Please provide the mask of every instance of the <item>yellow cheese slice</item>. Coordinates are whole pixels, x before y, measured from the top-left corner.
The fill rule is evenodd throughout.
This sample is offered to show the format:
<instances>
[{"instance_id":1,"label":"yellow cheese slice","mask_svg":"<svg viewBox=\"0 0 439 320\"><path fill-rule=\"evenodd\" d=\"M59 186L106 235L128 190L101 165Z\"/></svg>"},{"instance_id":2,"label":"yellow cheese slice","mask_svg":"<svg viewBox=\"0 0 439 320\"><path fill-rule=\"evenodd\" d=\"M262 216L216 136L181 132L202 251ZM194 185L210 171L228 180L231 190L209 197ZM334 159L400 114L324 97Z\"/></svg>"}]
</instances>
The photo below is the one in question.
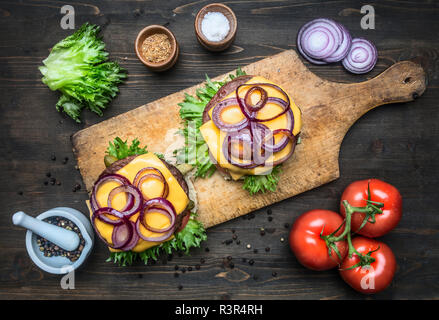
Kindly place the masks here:
<instances>
[{"instance_id":1,"label":"yellow cheese slice","mask_svg":"<svg viewBox=\"0 0 439 320\"><path fill-rule=\"evenodd\" d=\"M269 166L263 167L259 166L251 169L243 169L229 163L226 159L222 151L222 146L227 133L222 131L210 120L205 123L200 127L200 131L209 148L210 153L220 166L228 170L233 180L237 180L246 175L257 175L269 173L271 168L269 164L276 160L281 158L287 154L291 149L293 143L290 143L282 150L273 154L266 162ZM267 103L258 113L258 119L266 119L272 117L280 112L281 107L273 103ZM294 116L294 121L293 134L296 135L300 132L302 123L300 110L289 95L290 103L290 107ZM244 116L238 107L233 106L228 110L224 111L223 118L226 122L235 123L242 119ZM271 130L286 128L287 122L287 117L285 114L270 121L262 122ZM284 95L273 87L261 85L262 88L267 91L268 97L275 97L285 99ZM260 76L256 76L247 81L246 84L263 83L274 83ZM242 86L238 92L239 96L243 99L250 86ZM251 97L253 103L256 103L260 97L259 91L254 91ZM236 93L234 91L223 98L225 99L236 97ZM274 137L276 143L283 136L280 134ZM212 116L213 107L209 112L210 118ZM236 117L238 120L233 121L232 117Z\"/></svg>"},{"instance_id":2,"label":"yellow cheese slice","mask_svg":"<svg viewBox=\"0 0 439 320\"><path fill-rule=\"evenodd\" d=\"M189 199L177 180L158 157L152 153L148 153L143 155L138 156L125 166L117 171L116 173L125 177L132 183L137 173L143 168L152 167L157 169L162 173L168 184L169 192L166 199L172 203L175 209L177 214L182 213L189 203ZM158 180L152 179L147 179L142 186L142 194L148 194L149 198L160 195L164 185ZM111 181L102 185L97 192L96 200L101 207L107 206L108 195L112 189L118 186L118 183ZM164 228L169 225L169 219L161 214L152 212L146 218L149 225L159 229ZM101 235L107 242L112 243L111 239L114 227L97 219L96 218L95 225ZM149 248L171 239L173 236L162 242L152 242L139 239L138 244L131 250L134 252L141 252ZM124 193L120 193L113 198L112 207L119 211L126 205L127 197ZM162 235L159 233L155 233L148 230L142 226L140 226L141 233L148 237L156 237ZM139 213L135 213L129 220L136 222ZM110 251L117 252L121 250L109 248ZM89 206L90 214L90 218L92 215L92 211Z\"/></svg>"}]
</instances>

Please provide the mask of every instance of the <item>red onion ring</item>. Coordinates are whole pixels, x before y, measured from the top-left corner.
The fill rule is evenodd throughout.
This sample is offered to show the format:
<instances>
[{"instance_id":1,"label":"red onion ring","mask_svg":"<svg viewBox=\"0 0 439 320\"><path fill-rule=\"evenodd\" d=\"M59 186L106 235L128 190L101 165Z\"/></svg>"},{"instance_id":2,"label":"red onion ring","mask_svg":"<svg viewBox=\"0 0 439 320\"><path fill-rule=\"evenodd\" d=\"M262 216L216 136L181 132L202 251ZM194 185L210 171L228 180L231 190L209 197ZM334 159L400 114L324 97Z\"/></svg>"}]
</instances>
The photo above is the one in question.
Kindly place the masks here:
<instances>
[{"instance_id":1,"label":"red onion ring","mask_svg":"<svg viewBox=\"0 0 439 320\"><path fill-rule=\"evenodd\" d=\"M91 202L90 200L92 210L95 211L99 209L100 207L97 201L97 192L100 186L104 183L108 181L112 181L120 183L122 185L130 185L130 181L126 178L124 176L117 174L111 174L100 177L93 187L91 198ZM130 199L128 199L127 206L123 209L126 210L130 201Z\"/></svg>"},{"instance_id":2,"label":"red onion ring","mask_svg":"<svg viewBox=\"0 0 439 320\"><path fill-rule=\"evenodd\" d=\"M158 213L167 217L170 221L170 225L167 227L161 229L155 228L147 224L146 219L142 220L141 222L145 227L147 229L150 231L158 233L162 233L170 230L174 227L175 221L175 216L171 213L170 213L166 210L161 208L151 207L152 208L147 208L147 213L154 213L152 212Z\"/></svg>"},{"instance_id":3,"label":"red onion ring","mask_svg":"<svg viewBox=\"0 0 439 320\"><path fill-rule=\"evenodd\" d=\"M163 198L154 198L145 202L143 207L140 212L138 219L143 226L150 231L160 233L166 232L170 230L173 231L175 227L176 219L177 215L175 211L174 207L171 202ZM168 216L170 220L170 224L168 227L161 229L154 228L148 225L145 218L145 214L149 211L153 211Z\"/></svg>"},{"instance_id":4,"label":"red onion ring","mask_svg":"<svg viewBox=\"0 0 439 320\"><path fill-rule=\"evenodd\" d=\"M114 227L112 235L112 248L117 249L123 248L125 246L132 240L133 236L134 230L133 226L130 221L126 220L124 224L118 225Z\"/></svg>"},{"instance_id":5,"label":"red onion ring","mask_svg":"<svg viewBox=\"0 0 439 320\"><path fill-rule=\"evenodd\" d=\"M301 28L300 39L298 36L298 43L300 43L302 51L309 57L321 60L330 56L336 52L342 42L343 36L342 32L337 23L331 19L320 18L311 21Z\"/></svg>"},{"instance_id":6,"label":"red onion ring","mask_svg":"<svg viewBox=\"0 0 439 320\"><path fill-rule=\"evenodd\" d=\"M348 54L351 47L352 42L352 38L349 32L344 25L343 25L339 23L335 22L337 26L341 32L342 40L338 48L333 54L328 57L323 59L324 61L329 63L336 62L343 60L347 55Z\"/></svg>"},{"instance_id":7,"label":"red onion ring","mask_svg":"<svg viewBox=\"0 0 439 320\"><path fill-rule=\"evenodd\" d=\"M105 223L107 223L114 226L112 236L112 242L114 235L114 229L120 226L124 225L129 221L119 212L112 208L104 207L99 209L93 213L91 221L92 221L92 225L100 239L109 247L116 249L119 249L120 243L116 244L108 242L101 234L95 223L96 219L98 219ZM119 220L113 220L105 216L107 215L111 215L115 216L119 218Z\"/></svg>"},{"instance_id":8,"label":"red onion ring","mask_svg":"<svg viewBox=\"0 0 439 320\"><path fill-rule=\"evenodd\" d=\"M118 225L124 223L123 218L124 220L124 215L120 212L112 208L108 207L103 207L93 212L92 219L93 220L96 218L105 223L112 225ZM118 218L117 220L111 219L106 215L110 215L115 217Z\"/></svg>"},{"instance_id":9,"label":"red onion ring","mask_svg":"<svg viewBox=\"0 0 439 320\"><path fill-rule=\"evenodd\" d=\"M138 186L138 182L144 172L149 171L155 171L156 173L164 178L163 173L162 175L161 171L156 168L152 167L145 167L138 171L133 181L133 185L137 187Z\"/></svg>"},{"instance_id":10,"label":"red onion ring","mask_svg":"<svg viewBox=\"0 0 439 320\"><path fill-rule=\"evenodd\" d=\"M137 220L136 223L136 230L140 238L141 238L146 241L155 242L161 242L168 239L169 237L173 235L174 231L173 229L166 232L160 236L156 237L149 237L145 236L141 233L140 226L140 220Z\"/></svg>"},{"instance_id":11,"label":"red onion ring","mask_svg":"<svg viewBox=\"0 0 439 320\"><path fill-rule=\"evenodd\" d=\"M223 142L222 150L225 157L228 162L236 166L241 168L248 169L254 168L262 164L269 158L270 154L261 148L260 144L255 143L253 139L253 135L249 129L246 128L240 131L228 133ZM234 152L232 146L234 141L235 142L242 144L245 150L242 152ZM257 124L253 126L261 126Z\"/></svg>"},{"instance_id":12,"label":"red onion ring","mask_svg":"<svg viewBox=\"0 0 439 320\"><path fill-rule=\"evenodd\" d=\"M282 107L283 108L281 112L274 116L269 118L263 119L261 119L257 118L257 112L253 113L252 117L252 121L259 122L265 122L273 120L281 116L289 110L291 110L291 108L289 106L289 101L286 101L282 99L274 97L269 97L267 100L267 102L276 104Z\"/></svg>"},{"instance_id":13,"label":"red onion ring","mask_svg":"<svg viewBox=\"0 0 439 320\"><path fill-rule=\"evenodd\" d=\"M246 93L244 99L245 104L251 113L252 112L256 112L264 107L267 101L268 97L266 90L258 86L252 86ZM254 105L252 105L250 100L251 96L251 94L255 91L259 91L261 95L261 97L259 101Z\"/></svg>"},{"instance_id":14,"label":"red onion ring","mask_svg":"<svg viewBox=\"0 0 439 320\"><path fill-rule=\"evenodd\" d=\"M131 240L127 242L127 244L121 248L120 249L120 250L125 251L129 251L133 249L137 244L140 238L136 230L136 226L134 222L130 221L126 221L131 225L133 231Z\"/></svg>"},{"instance_id":15,"label":"red onion ring","mask_svg":"<svg viewBox=\"0 0 439 320\"><path fill-rule=\"evenodd\" d=\"M243 84L237 87L235 91L236 97L239 105L243 114L251 121L263 122L272 120L280 116L286 112L290 107L290 100L288 94L282 89L278 86L270 83L255 83L251 84ZM274 88L280 92L285 96L285 100L279 98L271 97L267 98L266 102L259 110L263 108L268 102L275 103L283 107L282 111L278 114L270 118L266 119L257 119L257 111L253 112L247 105L245 99L239 98L239 89L244 86L254 86L258 87L266 85Z\"/></svg>"},{"instance_id":16,"label":"red onion ring","mask_svg":"<svg viewBox=\"0 0 439 320\"><path fill-rule=\"evenodd\" d=\"M228 123L225 123L222 119L222 112L231 105L239 105L236 98L229 98L220 102L213 108L212 113L212 120L217 127L221 130L225 132L236 131L246 127L248 124L248 119L246 116L244 119L237 123L232 124Z\"/></svg>"},{"instance_id":17,"label":"red onion ring","mask_svg":"<svg viewBox=\"0 0 439 320\"><path fill-rule=\"evenodd\" d=\"M138 181L136 186L141 192L143 196L142 187L142 185L146 179L152 178L158 180L163 183L163 189L162 193L160 197L165 198L168 196L169 190L168 184L163 175L151 174L144 174ZM144 200L149 200L149 198L147 198L144 196L143 195Z\"/></svg>"},{"instance_id":18,"label":"red onion ring","mask_svg":"<svg viewBox=\"0 0 439 320\"><path fill-rule=\"evenodd\" d=\"M352 40L352 45L349 52L345 58L343 59L342 63L346 70L356 74L363 74L368 72L372 70L377 62L378 56L377 50L374 44L366 39L360 38L356 38Z\"/></svg>"},{"instance_id":19,"label":"red onion ring","mask_svg":"<svg viewBox=\"0 0 439 320\"><path fill-rule=\"evenodd\" d=\"M279 165L280 164L284 162L290 158L294 152L297 143L297 139L296 136L293 135L291 131L284 129L278 129L273 131L273 135L275 135L281 133L287 136L288 138L293 144L290 151L289 150L288 154L281 158L276 161L273 162L273 166Z\"/></svg>"},{"instance_id":20,"label":"red onion ring","mask_svg":"<svg viewBox=\"0 0 439 320\"><path fill-rule=\"evenodd\" d=\"M267 127L261 123L256 123L260 126L253 135L255 140L264 150L272 153L277 152L283 149L289 143L289 138L285 135L276 143L274 143L275 139L274 138L275 134ZM287 121L287 125L285 129L292 132L294 125L294 116L291 109L286 112ZM253 129L253 122L252 124L252 131Z\"/></svg>"},{"instance_id":21,"label":"red onion ring","mask_svg":"<svg viewBox=\"0 0 439 320\"><path fill-rule=\"evenodd\" d=\"M131 194L134 200L134 202L130 208L124 211L122 209L121 212L125 217L129 217L139 211L141 207L143 202L143 198L142 193L139 191L140 190L132 185L123 185L113 189L109 194L108 199L108 207L111 207L111 203L115 195L119 193L124 192Z\"/></svg>"},{"instance_id":22,"label":"red onion ring","mask_svg":"<svg viewBox=\"0 0 439 320\"><path fill-rule=\"evenodd\" d=\"M238 167L248 169L253 168L257 166L257 164L254 164L252 160L253 156L253 139L250 131L246 128L239 131L233 132L229 132L226 136L223 142L222 150L225 157L228 162ZM245 151L241 154L232 153L232 141L242 144ZM235 158L239 158L236 161ZM250 152L250 157L248 156Z\"/></svg>"}]
</instances>

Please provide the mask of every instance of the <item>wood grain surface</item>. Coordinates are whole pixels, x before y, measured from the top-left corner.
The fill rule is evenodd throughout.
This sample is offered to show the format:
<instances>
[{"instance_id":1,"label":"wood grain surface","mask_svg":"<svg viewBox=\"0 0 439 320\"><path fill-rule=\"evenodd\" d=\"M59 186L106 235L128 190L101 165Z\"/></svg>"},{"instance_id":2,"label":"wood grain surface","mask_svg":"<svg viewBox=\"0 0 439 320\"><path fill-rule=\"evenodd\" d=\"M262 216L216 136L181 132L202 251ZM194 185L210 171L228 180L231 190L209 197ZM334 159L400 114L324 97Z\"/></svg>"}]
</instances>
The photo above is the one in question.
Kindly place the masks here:
<instances>
[{"instance_id":1,"label":"wood grain surface","mask_svg":"<svg viewBox=\"0 0 439 320\"><path fill-rule=\"evenodd\" d=\"M361 30L361 4L357 1L291 1L283 0L225 1L234 11L238 20L238 32L233 46L223 53L210 53L199 45L194 34L193 23L196 12L209 1L150 1L128 0L96 1L13 0L0 2L0 200L2 206L0 218L0 299L7 299L247 299L439 299L439 218L436 199L439 188L439 114L438 110L439 86L438 1L406 1L388 0L367 2L375 7L376 30ZM339 179L304 193L209 229L207 241L188 256L175 254L170 261L164 259L149 267L139 263L124 268L107 262L108 252L103 243L98 242L85 266L75 274L75 290L61 290L59 276L44 273L31 262L25 250L25 232L11 224L11 215L19 210L34 215L60 205L74 208L86 213L85 201L88 196L71 149L70 136L78 131L202 82L207 74L214 77L296 47L295 38L301 25L310 20L322 16L333 18L346 26L355 37L364 37L374 41L379 53L378 65L368 75L351 75L340 65L314 66L299 58L320 79L347 84L370 80L397 62L417 57L428 76L427 89L421 97L410 103L397 103L369 111L350 128L342 141L339 156ZM338 210L339 198L344 188L352 181L372 177L378 178L396 185L403 197L403 216L399 226L381 239L394 250L398 265L394 280L388 289L373 296L364 296L354 291L342 281L337 271L315 272L303 268L291 253L286 240L292 221L305 211L316 208ZM65 4L73 4L76 14L76 28L86 21L102 25L102 34L111 58L128 70L129 76L119 95L106 109L102 118L88 111L83 112L81 125L54 110L60 94L50 91L42 82L38 67L54 44L73 32L60 28L60 7ZM180 58L172 69L160 75L147 71L134 54L134 41L139 30L150 24L165 24L175 33L181 48ZM223 241L232 239L234 230L238 240L228 245ZM49 172L60 184L50 185ZM174 277L175 265L179 265L178 277ZM79 191L71 191L76 184L82 185ZM230 267L228 256L232 257L234 268ZM260 228L265 228L265 236L260 235ZM192 271L180 272L183 267Z\"/></svg>"},{"instance_id":2,"label":"wood grain surface","mask_svg":"<svg viewBox=\"0 0 439 320\"><path fill-rule=\"evenodd\" d=\"M413 101L414 97L422 95L425 90L426 81L424 71L420 65L407 61L395 64L375 78L361 83L345 84L324 80L311 73L292 49L243 67L243 71L250 75L259 75L279 85L290 94L294 101L301 108L303 125L301 133L301 143L296 148L294 155L282 167L282 172L276 192L270 192L251 196L247 191L242 189L242 182L226 181L218 171L210 178L194 180L194 185L197 192L198 208L198 219L208 228L309 190L331 181L339 177L338 155L341 143L347 131L358 118L374 107L389 103ZM201 84L165 97L80 131L72 136L73 150L87 190L91 191L93 184L105 168L103 160L108 143L118 136L125 140L132 140L136 138L146 144L151 152L172 153L168 151L178 139L175 134L181 127L178 103L183 101L185 92L193 96ZM227 74L215 78L220 81L226 78Z\"/></svg>"}]
</instances>

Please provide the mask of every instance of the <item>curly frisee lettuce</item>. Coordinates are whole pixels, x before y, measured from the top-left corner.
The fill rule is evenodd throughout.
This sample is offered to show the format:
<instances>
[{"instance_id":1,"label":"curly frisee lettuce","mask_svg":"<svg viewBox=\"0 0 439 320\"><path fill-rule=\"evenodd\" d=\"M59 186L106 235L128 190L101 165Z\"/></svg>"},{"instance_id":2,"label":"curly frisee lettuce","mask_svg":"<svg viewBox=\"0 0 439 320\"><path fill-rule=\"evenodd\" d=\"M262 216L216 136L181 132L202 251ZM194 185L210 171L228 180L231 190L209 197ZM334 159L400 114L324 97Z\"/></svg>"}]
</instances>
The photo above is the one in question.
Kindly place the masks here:
<instances>
[{"instance_id":1,"label":"curly frisee lettuce","mask_svg":"<svg viewBox=\"0 0 439 320\"><path fill-rule=\"evenodd\" d=\"M202 241L206 241L207 237L206 232L201 222L196 220L196 213L192 212L187 224L182 230L174 234L174 238L142 252L138 253L130 251L120 252L112 252L107 260L107 262L113 261L121 266L131 265L134 261L139 260L143 261L146 264L151 260L157 261L161 254L170 254L175 251L180 251L188 254L190 249L196 247L200 247ZM116 137L113 141L109 143L106 153L120 160L133 155L139 155L148 153L146 146L141 149L139 140L135 138L129 146L127 140L123 141L120 137ZM160 154L156 154L160 158L164 157Z\"/></svg>"},{"instance_id":2,"label":"curly frisee lettuce","mask_svg":"<svg viewBox=\"0 0 439 320\"><path fill-rule=\"evenodd\" d=\"M58 91L62 94L56 105L57 110L64 112L77 122L80 123L80 116L82 109L86 108L101 116L108 104L117 94L119 90L117 85L122 82L126 75L125 71L115 62L108 62L108 54L105 50L105 43L98 36L100 27L86 23L72 35L57 43L52 49L48 57L42 62L45 65L38 67L43 76L42 81L45 84L53 91Z\"/></svg>"},{"instance_id":3,"label":"curly frisee lettuce","mask_svg":"<svg viewBox=\"0 0 439 320\"><path fill-rule=\"evenodd\" d=\"M195 97L185 93L185 98L183 102L179 104L180 108L180 116L183 121L184 127L180 132L185 138L185 147L175 151L178 163L188 163L194 166L196 170L194 176L204 178L209 177L215 172L216 168L209 155L208 147L201 134L199 129L203 123L202 119L204 110L209 102L223 85L239 76L247 75L245 72L238 68L235 75L231 74L225 81L212 81L206 74L206 83L204 87L197 89ZM247 190L252 195L258 193L273 192L276 190L279 178L281 172L279 164L267 175L250 175L244 177L243 189Z\"/></svg>"}]
</instances>

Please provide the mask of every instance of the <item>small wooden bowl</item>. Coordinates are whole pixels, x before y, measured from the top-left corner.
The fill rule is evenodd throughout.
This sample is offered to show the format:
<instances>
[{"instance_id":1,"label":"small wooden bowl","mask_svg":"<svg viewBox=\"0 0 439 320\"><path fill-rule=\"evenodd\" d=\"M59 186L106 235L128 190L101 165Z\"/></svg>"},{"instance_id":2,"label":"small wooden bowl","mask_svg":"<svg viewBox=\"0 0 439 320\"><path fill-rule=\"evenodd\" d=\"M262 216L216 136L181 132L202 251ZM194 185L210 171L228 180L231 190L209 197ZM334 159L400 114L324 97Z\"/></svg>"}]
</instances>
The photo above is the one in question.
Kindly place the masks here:
<instances>
[{"instance_id":1,"label":"small wooden bowl","mask_svg":"<svg viewBox=\"0 0 439 320\"><path fill-rule=\"evenodd\" d=\"M173 66L176 62L178 58L179 54L179 48L178 44L174 35L170 30L165 27L158 25L150 25L141 30L138 35L135 42L135 51L137 56L142 63L150 69L158 72L167 70ZM149 36L154 34L165 34L171 42L171 53L167 59L161 62L157 63L153 63L146 60L142 53L142 45L144 40Z\"/></svg>"},{"instance_id":2,"label":"small wooden bowl","mask_svg":"<svg viewBox=\"0 0 439 320\"><path fill-rule=\"evenodd\" d=\"M198 13L195 19L194 25L195 29L195 33L200 44L207 49L211 51L222 51L228 48L233 42L235 38L237 29L237 19L233 11L227 6L223 4L219 3L213 3L203 7ZM230 26L230 30L228 34L222 41L216 42L210 41L206 38L202 32L201 28L201 24L204 17L208 12L219 12L225 15L225 16L229 21Z\"/></svg>"}]
</instances>

